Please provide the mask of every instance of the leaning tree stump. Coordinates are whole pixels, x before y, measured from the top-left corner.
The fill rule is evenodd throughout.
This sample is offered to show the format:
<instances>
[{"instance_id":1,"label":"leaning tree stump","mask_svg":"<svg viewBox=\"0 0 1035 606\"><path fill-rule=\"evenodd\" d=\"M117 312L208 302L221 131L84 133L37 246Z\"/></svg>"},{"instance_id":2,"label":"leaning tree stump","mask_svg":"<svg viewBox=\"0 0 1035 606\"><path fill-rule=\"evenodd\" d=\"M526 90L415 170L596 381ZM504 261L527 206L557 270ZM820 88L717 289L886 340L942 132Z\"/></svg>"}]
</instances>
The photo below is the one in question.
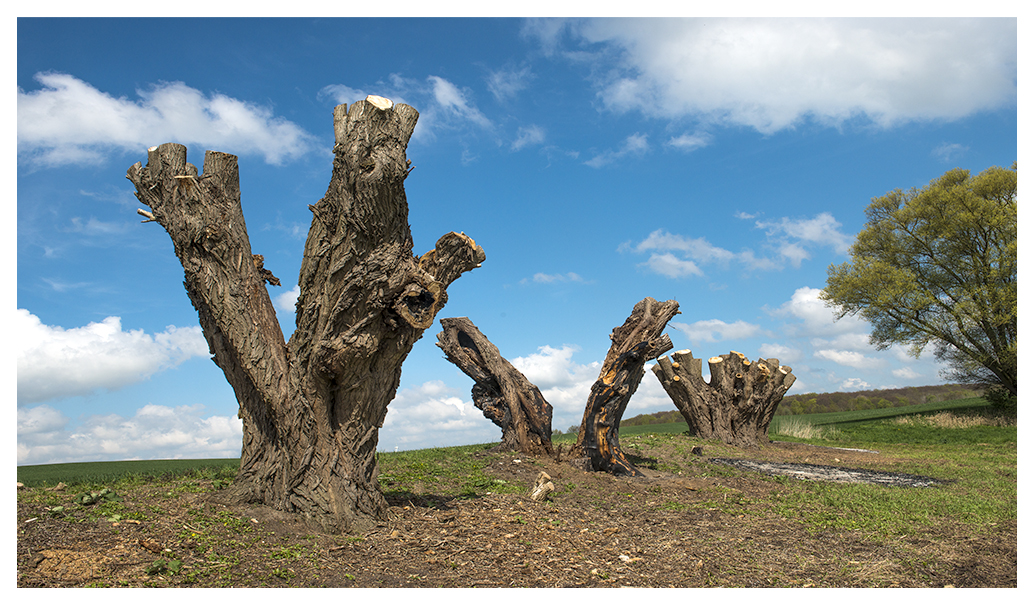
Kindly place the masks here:
<instances>
[{"instance_id":1,"label":"leaning tree stump","mask_svg":"<svg viewBox=\"0 0 1035 606\"><path fill-rule=\"evenodd\" d=\"M748 447L768 442L768 427L782 398L796 380L790 368L779 364L777 359L760 359L753 363L737 352L709 358L710 380L706 383L702 376L702 360L693 357L691 350L681 350L659 359L652 369L688 424L691 435L704 439L718 439L730 445Z\"/></svg>"},{"instance_id":2,"label":"leaning tree stump","mask_svg":"<svg viewBox=\"0 0 1035 606\"><path fill-rule=\"evenodd\" d=\"M440 319L443 330L438 336L437 344L444 352L448 360L476 382L471 391L473 403L485 416L502 429L502 440L494 449L501 451L517 451L530 455L548 455L553 453L552 440L552 407L545 399L538 388L500 354L499 349L490 342L467 317Z\"/></svg>"},{"instance_id":3,"label":"leaning tree stump","mask_svg":"<svg viewBox=\"0 0 1035 606\"><path fill-rule=\"evenodd\" d=\"M661 303L649 297L637 303L626 322L611 332L612 345L603 363L599 377L591 389L577 439L570 452L574 458L573 464L589 471L606 471L615 475L644 475L628 461L620 447L618 432L621 419L630 400L645 373L645 363L671 349L673 345L667 334L662 334L669 320L678 313L678 303L672 300Z\"/></svg>"}]
</instances>

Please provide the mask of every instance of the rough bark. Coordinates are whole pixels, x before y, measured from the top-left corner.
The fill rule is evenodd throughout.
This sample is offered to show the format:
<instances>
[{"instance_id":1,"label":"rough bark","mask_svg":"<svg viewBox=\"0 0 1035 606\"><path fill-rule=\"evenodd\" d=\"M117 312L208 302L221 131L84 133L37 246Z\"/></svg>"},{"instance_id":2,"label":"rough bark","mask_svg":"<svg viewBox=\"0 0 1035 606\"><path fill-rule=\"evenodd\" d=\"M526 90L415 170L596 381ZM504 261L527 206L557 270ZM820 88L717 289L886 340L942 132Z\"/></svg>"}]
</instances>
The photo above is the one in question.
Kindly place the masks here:
<instances>
[{"instance_id":1,"label":"rough bark","mask_svg":"<svg viewBox=\"0 0 1035 606\"><path fill-rule=\"evenodd\" d=\"M768 441L768 427L782 398L795 380L790 368L779 364L777 359L760 359L753 363L737 352L709 358L710 380L706 383L702 376L702 360L694 358L690 350L681 350L659 359L652 369L688 424L691 435L704 439L718 439L728 444L749 448Z\"/></svg>"},{"instance_id":2,"label":"rough bark","mask_svg":"<svg viewBox=\"0 0 1035 606\"><path fill-rule=\"evenodd\" d=\"M438 334L438 345L449 360L476 382L471 391L474 404L489 419L502 429L502 439L496 449L517 451L530 455L548 455L554 453L551 439L552 407L545 399L538 388L501 355L499 351L467 317L440 319L443 331Z\"/></svg>"},{"instance_id":3,"label":"rough bark","mask_svg":"<svg viewBox=\"0 0 1035 606\"><path fill-rule=\"evenodd\" d=\"M588 470L609 472L615 475L643 475L628 460L620 448L618 432L621 420L629 401L637 388L645 372L644 364L671 349L673 345L667 334L662 334L669 320L678 314L678 303L672 300L661 303L649 297L636 304L630 316L623 325L614 329L611 334L612 345L603 363L598 379L592 386L576 442L570 451L575 464Z\"/></svg>"},{"instance_id":4,"label":"rough bark","mask_svg":"<svg viewBox=\"0 0 1035 606\"><path fill-rule=\"evenodd\" d=\"M235 390L244 432L240 470L232 491L238 498L309 517L327 529L347 532L384 517L387 507L377 482L376 447L379 429L399 384L403 360L446 302L446 287L463 273L479 266L485 257L483 250L464 234L448 233L421 258L414 257L403 182L410 170L405 150L418 118L417 110L378 97L334 108L335 147L332 175L326 195L310 208L314 215L304 250L296 309L296 331L286 345L264 283L276 280L252 253L241 207L236 156L207 151L202 174L186 160L186 147L171 142L149 150L147 167L137 163L127 173L139 199L152 210L139 212L167 230L184 269L186 291L196 309L213 358Z\"/></svg>"}]
</instances>

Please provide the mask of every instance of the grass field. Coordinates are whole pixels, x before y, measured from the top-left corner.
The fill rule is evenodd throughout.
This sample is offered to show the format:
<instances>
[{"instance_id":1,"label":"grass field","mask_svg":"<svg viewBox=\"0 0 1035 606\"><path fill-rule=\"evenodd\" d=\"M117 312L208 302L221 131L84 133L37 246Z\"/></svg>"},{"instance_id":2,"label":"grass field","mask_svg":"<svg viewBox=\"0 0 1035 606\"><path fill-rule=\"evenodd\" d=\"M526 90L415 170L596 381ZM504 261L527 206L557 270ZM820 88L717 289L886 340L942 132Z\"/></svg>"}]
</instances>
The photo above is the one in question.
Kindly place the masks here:
<instances>
[{"instance_id":1,"label":"grass field","mask_svg":"<svg viewBox=\"0 0 1035 606\"><path fill-rule=\"evenodd\" d=\"M76 484L108 484L118 482L148 481L154 479L160 479L193 473L210 476L216 473L224 473L228 470L235 474L239 463L239 459L188 459L183 460L122 461L73 463L23 466L17 467L17 481L28 487L38 487L53 486L61 482L69 485Z\"/></svg>"},{"instance_id":2,"label":"grass field","mask_svg":"<svg viewBox=\"0 0 1035 606\"><path fill-rule=\"evenodd\" d=\"M775 417L770 427L770 439L846 447L863 448L877 444L953 444L1016 445L1016 425L967 424L960 422L950 426L936 426L919 420L942 412L954 416L957 420L966 417L995 418L995 414L982 397L883 409ZM176 460L96 462L25 466L17 467L18 481L29 487L55 486L57 482L100 485L121 481L142 481L192 473L207 476L233 476L240 459ZM379 453L382 468L398 469L387 476L394 482L425 482L433 479L426 469L431 461L439 457L452 459L472 448L479 450L491 445L472 445L427 450ZM622 427L619 434L624 437L648 434L680 434L687 431L687 425L681 422ZM469 476L464 482L469 493L491 481L476 474L476 466L469 465ZM555 444L573 443L575 434L554 435ZM454 475L465 472L453 469Z\"/></svg>"},{"instance_id":3,"label":"grass field","mask_svg":"<svg viewBox=\"0 0 1035 606\"><path fill-rule=\"evenodd\" d=\"M523 571L592 559L586 571L566 564L550 582L582 586L587 570L596 587L607 578L595 553L621 538L619 549L643 548L644 569L631 583L646 586L969 586L1016 586L1017 466L1017 420L991 408L980 398L899 408L778 417L770 428L773 441L879 452L852 457L851 451L766 446L783 454L799 452L798 462L863 467L940 479L938 488L904 489L879 485L805 481L739 470L711 459L765 457L766 453L691 438L683 422L622 428L622 448L638 466L679 479L642 484L574 470L554 461L528 461L513 453L490 453L491 444L379 453L379 482L393 509L391 525L380 538L318 536L309 531L272 535L253 519L207 502L233 481L239 460L227 459L83 463L19 467L19 555L20 576L35 586L471 586L462 572L485 554L484 566L501 585L544 586ZM134 577L129 566L74 582L36 573L62 558L108 559L119 548L151 567ZM532 507L526 496L537 468L552 465L557 491L550 502ZM704 562L700 573L679 569L668 550L677 548ZM169 544L170 554L139 555L153 537ZM54 543L97 546L97 553L83 554L53 547ZM573 434L554 435L555 446L573 442ZM519 548L512 561L499 549ZM447 563L439 577L423 575ZM701 458L690 451L701 444L707 454ZM32 560L45 550L50 560Z\"/></svg>"}]
</instances>

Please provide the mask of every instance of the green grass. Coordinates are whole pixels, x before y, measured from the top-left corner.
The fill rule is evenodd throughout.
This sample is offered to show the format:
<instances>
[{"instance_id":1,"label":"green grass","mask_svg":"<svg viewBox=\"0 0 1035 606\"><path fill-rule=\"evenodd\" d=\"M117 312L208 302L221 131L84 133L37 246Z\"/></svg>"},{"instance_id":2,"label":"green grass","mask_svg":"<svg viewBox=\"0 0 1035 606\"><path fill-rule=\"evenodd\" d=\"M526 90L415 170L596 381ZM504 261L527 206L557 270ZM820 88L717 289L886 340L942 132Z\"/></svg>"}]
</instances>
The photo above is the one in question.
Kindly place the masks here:
<instances>
[{"instance_id":1,"label":"green grass","mask_svg":"<svg viewBox=\"0 0 1035 606\"><path fill-rule=\"evenodd\" d=\"M40 487L53 486L59 483L74 484L106 485L118 481L147 481L164 477L171 477L194 473L209 479L218 476L235 476L239 463L239 459L192 459L182 460L124 461L73 463L17 466L17 481L28 487Z\"/></svg>"},{"instance_id":2,"label":"green grass","mask_svg":"<svg viewBox=\"0 0 1035 606\"><path fill-rule=\"evenodd\" d=\"M473 455L495 446L491 444L474 445L384 453L378 453L379 482L387 499L414 500L415 504L429 498L473 498L489 493L511 493L524 492L526 488L492 477L484 472L482 462Z\"/></svg>"},{"instance_id":3,"label":"green grass","mask_svg":"<svg viewBox=\"0 0 1035 606\"><path fill-rule=\"evenodd\" d=\"M846 411L842 412L779 416L773 418L770 428L772 433L773 428L778 427L783 423L796 420L805 422L815 426L831 426L835 425L842 429L853 424L867 423L877 421L918 414L931 413L940 411L986 409L990 408L988 402L982 398L969 398L965 399L943 402L935 402L890 408L880 409Z\"/></svg>"},{"instance_id":4,"label":"green grass","mask_svg":"<svg viewBox=\"0 0 1035 606\"><path fill-rule=\"evenodd\" d=\"M909 535L928 524L957 524L976 531L1017 520L1017 423L998 425L957 423L938 426L930 422L939 411L954 419L994 416L995 411L980 397L961 400L884 409L776 417L769 432L773 439L880 451L882 470L928 476L948 481L938 487L908 490L872 485L807 482L782 478L771 480L786 487L773 491L772 507L786 517L801 520L817 531L828 528L858 529L893 536ZM494 444L484 444L378 454L380 484L388 500L419 505L456 498L474 498L490 493L522 493L526 488L494 477L484 469L484 459L478 456ZM233 458L183 461L146 461L24 466L18 468L18 480L30 487L46 487L63 481L79 493L111 485L117 492L122 486L177 477L176 491L190 491L203 479L213 480L213 484L233 480L239 461ZM682 422L622 428L622 436L635 437L627 443L631 453L667 440L681 440L677 453L693 445ZM93 507L94 517L139 516L139 512L128 511L116 500ZM807 426L818 430L807 438L787 436L793 424L796 432ZM41 490L35 493L41 504L58 497ZM715 475L750 473L715 467ZM555 436L556 445L572 441L573 434ZM506 457L499 464L512 464Z\"/></svg>"},{"instance_id":5,"label":"green grass","mask_svg":"<svg viewBox=\"0 0 1035 606\"><path fill-rule=\"evenodd\" d=\"M619 436L628 436L644 434L682 433L687 431L689 426L684 422L679 422L675 423L671 423L631 426L619 426Z\"/></svg>"},{"instance_id":6,"label":"green grass","mask_svg":"<svg viewBox=\"0 0 1035 606\"><path fill-rule=\"evenodd\" d=\"M833 443L844 446L871 444L1017 444L1016 426L975 425L970 427L938 427L920 422L902 422L920 419L941 412L951 413L955 417L971 417L980 416L993 418L1003 415L981 398L968 398L949 402L928 403L897 408L775 417L770 426L770 439L783 439L794 437L808 443L829 444ZM800 435L806 426L816 429L815 437Z\"/></svg>"},{"instance_id":7,"label":"green grass","mask_svg":"<svg viewBox=\"0 0 1035 606\"><path fill-rule=\"evenodd\" d=\"M751 496L718 487L713 498L694 504L665 499L656 506L673 512L709 507L733 515L777 515L797 522L816 533L845 530L861 532L871 539L897 541L939 529L970 537L989 536L1017 522L1017 425L930 424L936 413L948 411L955 418L994 416L994 411L980 398L899 408L778 417L771 429L773 439L879 451L879 461L870 466L881 470L927 476L946 481L934 487L911 489L871 485L805 481L783 477L764 477L773 489ZM117 498L122 488L144 484L157 495L176 500L181 493L215 489L233 480L239 462L235 458L186 461L149 461L28 466L18 468L18 480L33 488L19 492L19 501L30 500L48 514L81 521L143 519L164 515L160 505L130 505ZM538 464L519 455L492 458L489 470L482 455L494 443L378 454L379 482L389 503L428 506L454 499L476 498L491 493L525 493L528 487L491 476L497 466ZM155 563L155 578L178 573L185 584L200 583L234 585L238 550L263 539L247 522L229 511L190 511L179 538L192 541L198 562L177 573L173 560ZM755 474L690 456L690 449L702 442L687 435L685 423L674 423L621 428L628 454L650 457L654 448L674 454L671 460L657 460L655 468L673 472L693 473L715 478ZM313 562L314 546L308 541L279 544L269 553L277 568L272 574L282 578L295 567ZM69 504L69 496L99 491L109 486L115 496L86 505ZM808 439L780 434L789 420L820 430ZM751 456L717 442L706 447L714 456ZM44 489L62 481L69 487L62 492ZM574 435L555 436L555 444L570 442ZM561 490L575 490L573 482L558 485ZM528 521L517 517L511 521L518 524Z\"/></svg>"},{"instance_id":8,"label":"green grass","mask_svg":"<svg viewBox=\"0 0 1035 606\"><path fill-rule=\"evenodd\" d=\"M838 528L856 529L893 536L913 535L917 529L930 524L954 524L977 533L1017 519L1017 431L1015 419L1004 418L982 398L969 398L963 400L933 403L899 408L784 417L770 427L773 439L792 439L780 432L796 419L820 430L817 437L795 440L818 445L876 450L885 462L882 470L933 477L947 482L937 487L908 490L862 484L808 483L808 490L793 490L785 493L773 504L783 515L803 520L815 529ZM935 424L936 419L949 420L943 425ZM794 481L784 480L791 487Z\"/></svg>"}]
</instances>

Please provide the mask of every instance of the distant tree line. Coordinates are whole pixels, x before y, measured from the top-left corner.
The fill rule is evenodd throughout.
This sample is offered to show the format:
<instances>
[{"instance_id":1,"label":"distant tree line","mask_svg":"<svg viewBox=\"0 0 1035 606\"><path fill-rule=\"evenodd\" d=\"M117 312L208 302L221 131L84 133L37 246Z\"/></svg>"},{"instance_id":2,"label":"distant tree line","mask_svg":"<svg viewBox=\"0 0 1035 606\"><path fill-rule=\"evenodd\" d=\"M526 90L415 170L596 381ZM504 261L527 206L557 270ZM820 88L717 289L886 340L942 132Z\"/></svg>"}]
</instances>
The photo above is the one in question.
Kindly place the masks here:
<instances>
[{"instance_id":1,"label":"distant tree line","mask_svg":"<svg viewBox=\"0 0 1035 606\"><path fill-rule=\"evenodd\" d=\"M982 387L957 384L947 384L937 386L907 387L894 389L848 392L795 394L784 398L777 408L776 416L808 414L889 408L983 396ZM678 410L668 410L638 415L621 421L623 426L634 426L685 422Z\"/></svg>"},{"instance_id":2,"label":"distant tree line","mask_svg":"<svg viewBox=\"0 0 1035 606\"><path fill-rule=\"evenodd\" d=\"M889 408L943 401L948 401L972 397L980 397L983 392L981 387L956 384L947 384L937 386L907 387L894 389L847 392L798 394L785 398L778 407L776 415L808 414Z\"/></svg>"}]
</instances>

